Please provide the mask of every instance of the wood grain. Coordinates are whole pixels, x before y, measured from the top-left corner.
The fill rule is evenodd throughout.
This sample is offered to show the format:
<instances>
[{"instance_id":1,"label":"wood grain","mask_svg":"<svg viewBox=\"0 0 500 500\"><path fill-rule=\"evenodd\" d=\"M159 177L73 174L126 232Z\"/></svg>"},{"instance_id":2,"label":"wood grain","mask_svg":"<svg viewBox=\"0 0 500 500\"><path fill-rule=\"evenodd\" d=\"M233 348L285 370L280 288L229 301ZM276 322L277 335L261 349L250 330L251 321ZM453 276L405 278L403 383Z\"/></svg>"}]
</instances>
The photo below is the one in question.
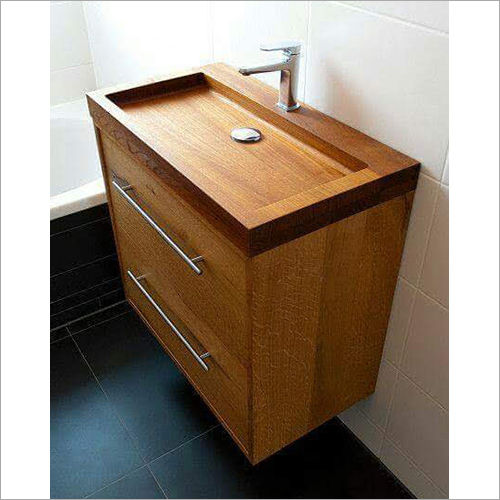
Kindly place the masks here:
<instances>
[{"instance_id":1,"label":"wood grain","mask_svg":"<svg viewBox=\"0 0 500 500\"><path fill-rule=\"evenodd\" d=\"M411 205L411 197L401 196L257 256L251 260L252 302L252 413L253 431L252 462L258 462L345 409L374 391Z\"/></svg>"},{"instance_id":2,"label":"wood grain","mask_svg":"<svg viewBox=\"0 0 500 500\"><path fill-rule=\"evenodd\" d=\"M122 90L107 89L89 94L89 106L96 125L116 140L127 151L151 170L248 256L252 256L406 192L415 188L419 166L417 162L305 105L294 113L285 113L275 106L276 92L252 78L245 78L229 67L217 64L207 66L175 78ZM238 144L229 139L232 128L243 125L259 128L263 133L263 140L253 144Z\"/></svg>"},{"instance_id":3,"label":"wood grain","mask_svg":"<svg viewBox=\"0 0 500 500\"><path fill-rule=\"evenodd\" d=\"M252 410L253 432L252 461L258 462L309 430L310 410L314 384L315 356L318 331L326 238L325 231L318 231L255 257L251 262L252 296Z\"/></svg>"}]
</instances>

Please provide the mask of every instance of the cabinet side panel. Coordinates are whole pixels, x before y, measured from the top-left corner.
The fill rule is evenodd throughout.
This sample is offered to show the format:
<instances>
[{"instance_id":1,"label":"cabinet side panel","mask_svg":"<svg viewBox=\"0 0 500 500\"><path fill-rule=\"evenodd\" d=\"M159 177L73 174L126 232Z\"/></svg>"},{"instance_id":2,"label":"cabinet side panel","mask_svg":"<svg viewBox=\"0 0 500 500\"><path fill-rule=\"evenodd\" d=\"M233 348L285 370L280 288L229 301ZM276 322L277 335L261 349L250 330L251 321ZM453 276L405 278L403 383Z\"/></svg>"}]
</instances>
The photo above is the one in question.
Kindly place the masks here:
<instances>
[{"instance_id":1,"label":"cabinet side panel","mask_svg":"<svg viewBox=\"0 0 500 500\"><path fill-rule=\"evenodd\" d=\"M315 427L373 392L375 388L406 233L412 198L411 194L398 197L328 227L328 239L325 264L316 358L316 369L314 391L311 408L311 427Z\"/></svg>"},{"instance_id":2,"label":"cabinet side panel","mask_svg":"<svg viewBox=\"0 0 500 500\"><path fill-rule=\"evenodd\" d=\"M120 272L122 283L125 283L125 278L122 263L120 244L117 237L117 223L113 204L111 198L111 190L108 179L108 167L107 165L103 147L102 134L101 130L94 124L94 129L101 169L104 181L107 201L108 204L113 231L113 235L117 252L118 259L120 267Z\"/></svg>"},{"instance_id":3,"label":"cabinet side panel","mask_svg":"<svg viewBox=\"0 0 500 500\"><path fill-rule=\"evenodd\" d=\"M396 198L257 256L252 261L252 337L253 463L260 461L371 393L375 387L412 201L412 193Z\"/></svg>"},{"instance_id":4,"label":"cabinet side panel","mask_svg":"<svg viewBox=\"0 0 500 500\"><path fill-rule=\"evenodd\" d=\"M253 461L257 462L281 448L308 430L310 418L309 411L313 395L315 357L323 276L323 264L327 235L325 231L318 231L264 253L252 259L252 364L253 386L252 398L253 432Z\"/></svg>"}]
</instances>

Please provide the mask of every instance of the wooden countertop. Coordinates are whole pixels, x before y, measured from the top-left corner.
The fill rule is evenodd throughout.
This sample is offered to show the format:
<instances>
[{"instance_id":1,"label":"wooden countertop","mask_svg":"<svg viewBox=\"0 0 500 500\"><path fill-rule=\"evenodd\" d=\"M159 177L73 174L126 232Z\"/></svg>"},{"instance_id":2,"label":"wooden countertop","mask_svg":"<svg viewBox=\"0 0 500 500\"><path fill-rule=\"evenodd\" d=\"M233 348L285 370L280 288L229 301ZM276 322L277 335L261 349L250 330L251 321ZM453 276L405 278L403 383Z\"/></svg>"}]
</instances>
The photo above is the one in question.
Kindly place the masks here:
<instances>
[{"instance_id":1,"label":"wooden countertop","mask_svg":"<svg viewBox=\"0 0 500 500\"><path fill-rule=\"evenodd\" d=\"M247 255L254 255L416 188L419 163L350 127L306 105L289 114L276 106L277 91L253 78L242 76L234 69L222 64L213 64L170 77L152 80L140 85L123 86L100 90L88 94L89 109L97 127L117 142L138 161L155 172L164 181L222 232ZM247 144L235 143L229 133L236 127L254 127L262 132L262 141Z\"/></svg>"}]
</instances>

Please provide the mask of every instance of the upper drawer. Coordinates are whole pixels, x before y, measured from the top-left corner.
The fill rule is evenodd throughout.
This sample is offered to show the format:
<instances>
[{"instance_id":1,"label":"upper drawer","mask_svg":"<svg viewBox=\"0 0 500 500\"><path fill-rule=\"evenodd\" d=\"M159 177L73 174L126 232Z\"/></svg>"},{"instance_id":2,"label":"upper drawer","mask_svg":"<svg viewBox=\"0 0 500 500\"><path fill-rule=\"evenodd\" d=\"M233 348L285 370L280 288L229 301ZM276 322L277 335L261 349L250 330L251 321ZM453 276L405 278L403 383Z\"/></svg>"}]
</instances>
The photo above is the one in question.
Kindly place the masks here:
<instances>
[{"instance_id":1,"label":"upper drawer","mask_svg":"<svg viewBox=\"0 0 500 500\"><path fill-rule=\"evenodd\" d=\"M104 137L104 152L108 181L112 180L113 173L133 187L125 193L184 251L190 257L202 254L204 261L195 263L204 272L198 275L161 236L149 222L124 197L115 187L111 187L112 206L121 255L132 245L141 256L141 261L159 277L158 287L170 307L186 321L190 327L206 335L218 337L243 364L248 364L249 343L246 293L245 284L245 261L218 235L209 229L201 219L140 166L132 160L112 142Z\"/></svg>"},{"instance_id":2,"label":"upper drawer","mask_svg":"<svg viewBox=\"0 0 500 500\"><path fill-rule=\"evenodd\" d=\"M104 134L101 134L105 165L110 183L113 174L130 185L130 193L146 213L151 216L180 247L187 254L191 257L202 256L204 261L195 265L205 272L211 272L228 281L239 293L246 294L245 258L234 245L213 229L197 212L184 202L168 187L146 168L140 165L127 154L113 141ZM188 271L189 266L185 264Z\"/></svg>"}]
</instances>

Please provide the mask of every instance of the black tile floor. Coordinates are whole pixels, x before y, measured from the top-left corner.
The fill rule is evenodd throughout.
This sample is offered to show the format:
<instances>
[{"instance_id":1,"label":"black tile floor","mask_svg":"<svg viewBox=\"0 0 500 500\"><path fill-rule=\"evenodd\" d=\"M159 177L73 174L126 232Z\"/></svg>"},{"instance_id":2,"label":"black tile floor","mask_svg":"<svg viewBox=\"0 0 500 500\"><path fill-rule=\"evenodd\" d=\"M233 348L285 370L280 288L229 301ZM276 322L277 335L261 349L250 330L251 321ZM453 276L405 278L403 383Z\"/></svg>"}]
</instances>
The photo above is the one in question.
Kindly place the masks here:
<instances>
[{"instance_id":1,"label":"black tile floor","mask_svg":"<svg viewBox=\"0 0 500 500\"><path fill-rule=\"evenodd\" d=\"M375 498L413 498L408 491L336 418L255 467L250 465L183 376L160 347L134 312L122 304L117 309L111 308L98 321L75 324L51 344L51 498Z\"/></svg>"}]
</instances>

